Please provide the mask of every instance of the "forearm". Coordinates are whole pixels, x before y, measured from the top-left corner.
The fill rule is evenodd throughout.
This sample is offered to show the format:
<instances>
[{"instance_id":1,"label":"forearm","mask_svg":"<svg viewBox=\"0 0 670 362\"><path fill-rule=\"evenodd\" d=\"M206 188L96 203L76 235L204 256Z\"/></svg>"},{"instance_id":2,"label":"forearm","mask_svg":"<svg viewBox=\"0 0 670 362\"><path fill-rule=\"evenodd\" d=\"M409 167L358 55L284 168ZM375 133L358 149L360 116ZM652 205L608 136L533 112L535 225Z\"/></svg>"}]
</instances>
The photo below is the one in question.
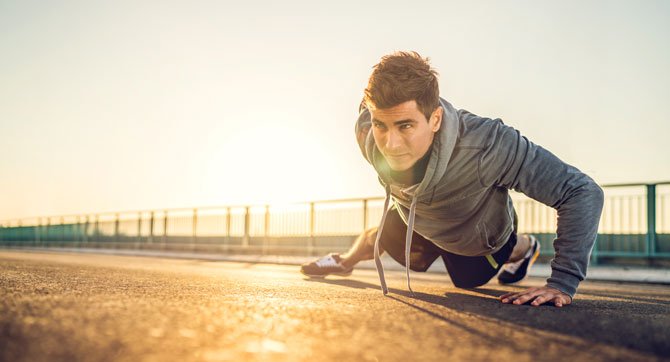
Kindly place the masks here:
<instances>
[{"instance_id":1,"label":"forearm","mask_svg":"<svg viewBox=\"0 0 670 362\"><path fill-rule=\"evenodd\" d=\"M571 192L566 201L558 209L557 237L554 242L555 256L551 263L552 275L547 281L547 285L558 289L572 297L576 292L578 284L585 278L590 255L595 242L604 199L602 189L592 181L587 183Z\"/></svg>"}]
</instances>

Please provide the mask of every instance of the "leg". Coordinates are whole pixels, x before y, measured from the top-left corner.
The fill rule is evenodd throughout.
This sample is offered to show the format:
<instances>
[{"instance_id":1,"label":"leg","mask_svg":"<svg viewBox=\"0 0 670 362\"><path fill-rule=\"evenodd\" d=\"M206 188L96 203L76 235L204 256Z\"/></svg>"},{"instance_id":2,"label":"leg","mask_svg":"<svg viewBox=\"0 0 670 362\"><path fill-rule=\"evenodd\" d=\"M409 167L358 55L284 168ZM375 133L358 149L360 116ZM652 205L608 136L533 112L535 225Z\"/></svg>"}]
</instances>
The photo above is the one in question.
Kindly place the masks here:
<instances>
[{"instance_id":1,"label":"leg","mask_svg":"<svg viewBox=\"0 0 670 362\"><path fill-rule=\"evenodd\" d=\"M335 275L346 276L351 274L353 268L359 261L374 259L374 245L377 236L378 226L366 230L360 234L350 249L344 254L331 253L310 263L302 264L301 271L305 276L322 278L328 275ZM407 231L407 226L398 213L397 209L393 207L388 211L380 241L380 252L385 251L396 261L405 266L405 239ZM410 252L410 268L415 271L424 272L440 255L440 249L432 243L415 232L412 237L412 244Z\"/></svg>"},{"instance_id":2,"label":"leg","mask_svg":"<svg viewBox=\"0 0 670 362\"><path fill-rule=\"evenodd\" d=\"M351 274L354 266L361 261L374 258L374 244L376 237L378 227L374 227L366 230L358 236L351 248L344 254L331 253L313 262L303 264L301 267L301 272L308 277L322 278L331 275L347 276Z\"/></svg>"},{"instance_id":3,"label":"leg","mask_svg":"<svg viewBox=\"0 0 670 362\"><path fill-rule=\"evenodd\" d=\"M509 258L506 262L515 262L521 260L526 254L531 247L531 240L529 235L525 234L519 234L517 237L517 243L511 254Z\"/></svg>"},{"instance_id":4,"label":"leg","mask_svg":"<svg viewBox=\"0 0 670 362\"><path fill-rule=\"evenodd\" d=\"M378 227L372 227L361 233L347 253L341 255L341 264L348 268L355 266L359 261L369 260L374 258L374 245L376 238Z\"/></svg>"},{"instance_id":5,"label":"leg","mask_svg":"<svg viewBox=\"0 0 670 362\"><path fill-rule=\"evenodd\" d=\"M393 207L389 210L380 241L380 249L385 251L398 263L405 266L405 246L406 242L407 226L401 218L397 209ZM410 252L410 269L417 272L425 272L430 266L440 255L440 248L420 235L415 232L412 235L412 240Z\"/></svg>"},{"instance_id":6,"label":"leg","mask_svg":"<svg viewBox=\"0 0 670 362\"><path fill-rule=\"evenodd\" d=\"M509 258L517 242L516 234L512 233L506 244L499 250L495 253L489 256L481 256L473 257L454 254L443 250L441 254L447 270L454 285L459 288L474 288L488 283L499 271L502 266Z\"/></svg>"},{"instance_id":7,"label":"leg","mask_svg":"<svg viewBox=\"0 0 670 362\"><path fill-rule=\"evenodd\" d=\"M407 230L407 226L398 213L396 208L392 207L388 213L380 241L380 252L386 251L390 256L400 264L405 265L405 241ZM357 239L349 251L345 254L341 255L341 261L342 265L348 268L353 266L359 262L365 260L373 259L374 255L374 245L377 235L378 228L374 227L366 230ZM414 233L412 237L412 243L410 257L411 261L410 266L413 271L425 271L439 256L439 248L429 241L425 239L418 234Z\"/></svg>"},{"instance_id":8,"label":"leg","mask_svg":"<svg viewBox=\"0 0 670 362\"><path fill-rule=\"evenodd\" d=\"M532 246L530 235L526 234L517 234L518 226L518 217L515 210L513 212L513 233L517 235L517 243L508 259L502 263L511 263L516 262L524 258Z\"/></svg>"}]
</instances>

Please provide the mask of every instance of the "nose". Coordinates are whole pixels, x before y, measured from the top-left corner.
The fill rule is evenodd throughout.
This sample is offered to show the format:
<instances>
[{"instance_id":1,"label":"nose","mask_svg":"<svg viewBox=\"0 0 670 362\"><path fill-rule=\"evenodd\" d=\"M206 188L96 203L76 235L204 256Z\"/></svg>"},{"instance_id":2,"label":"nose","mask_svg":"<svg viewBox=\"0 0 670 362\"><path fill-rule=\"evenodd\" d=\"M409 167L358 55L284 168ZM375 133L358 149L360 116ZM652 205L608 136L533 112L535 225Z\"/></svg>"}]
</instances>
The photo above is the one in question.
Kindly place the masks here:
<instances>
[{"instance_id":1,"label":"nose","mask_svg":"<svg viewBox=\"0 0 670 362\"><path fill-rule=\"evenodd\" d=\"M387 134L386 143L385 141L386 150L391 151L397 150L401 149L402 145L402 139L400 134L395 130L390 130Z\"/></svg>"}]
</instances>

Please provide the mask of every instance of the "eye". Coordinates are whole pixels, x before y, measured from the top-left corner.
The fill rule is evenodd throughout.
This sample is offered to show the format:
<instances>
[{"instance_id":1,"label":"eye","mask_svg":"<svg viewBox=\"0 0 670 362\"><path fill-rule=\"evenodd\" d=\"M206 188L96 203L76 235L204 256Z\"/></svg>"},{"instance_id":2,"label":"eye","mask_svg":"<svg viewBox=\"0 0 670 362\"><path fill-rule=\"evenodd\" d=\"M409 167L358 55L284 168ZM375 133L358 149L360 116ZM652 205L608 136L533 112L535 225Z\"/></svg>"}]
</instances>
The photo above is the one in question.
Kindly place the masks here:
<instances>
[{"instance_id":1,"label":"eye","mask_svg":"<svg viewBox=\"0 0 670 362\"><path fill-rule=\"evenodd\" d=\"M412 127L412 125L410 124L404 124L400 126L400 129L408 129Z\"/></svg>"}]
</instances>

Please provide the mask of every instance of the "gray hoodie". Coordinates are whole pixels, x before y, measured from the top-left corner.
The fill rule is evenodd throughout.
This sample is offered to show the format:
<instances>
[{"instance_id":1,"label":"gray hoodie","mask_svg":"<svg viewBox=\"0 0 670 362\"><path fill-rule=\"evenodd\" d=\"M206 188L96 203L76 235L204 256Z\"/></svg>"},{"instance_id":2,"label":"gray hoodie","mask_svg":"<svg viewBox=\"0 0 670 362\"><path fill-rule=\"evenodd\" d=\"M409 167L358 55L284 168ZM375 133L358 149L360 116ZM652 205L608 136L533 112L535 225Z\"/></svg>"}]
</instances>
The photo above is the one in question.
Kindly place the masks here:
<instances>
[{"instance_id":1,"label":"gray hoodie","mask_svg":"<svg viewBox=\"0 0 670 362\"><path fill-rule=\"evenodd\" d=\"M408 288L411 292L409 277L409 254L412 232L416 232L439 247L452 253L469 256L483 256L495 253L507 242L513 230L513 204L507 189L513 189L558 210L557 237L554 241L555 257L551 262L552 274L546 284L571 296L575 294L579 283L585 278L591 250L594 244L603 204L603 191L591 178L574 167L563 162L550 152L530 141L513 128L505 125L501 120L479 117L467 111L454 109L450 103L440 97L443 114L440 128L435 135L426 172L421 183L404 188L393 181L388 163L380 152L370 131L371 123L369 110L361 106L356 124L356 134L361 152L377 172L379 181L386 191L386 200L379 230L383 229L390 199L394 203L408 227L406 239L406 268ZM383 270L379 257L379 239L382 233L378 233L375 245L375 258L383 293L387 293Z\"/></svg>"}]
</instances>

